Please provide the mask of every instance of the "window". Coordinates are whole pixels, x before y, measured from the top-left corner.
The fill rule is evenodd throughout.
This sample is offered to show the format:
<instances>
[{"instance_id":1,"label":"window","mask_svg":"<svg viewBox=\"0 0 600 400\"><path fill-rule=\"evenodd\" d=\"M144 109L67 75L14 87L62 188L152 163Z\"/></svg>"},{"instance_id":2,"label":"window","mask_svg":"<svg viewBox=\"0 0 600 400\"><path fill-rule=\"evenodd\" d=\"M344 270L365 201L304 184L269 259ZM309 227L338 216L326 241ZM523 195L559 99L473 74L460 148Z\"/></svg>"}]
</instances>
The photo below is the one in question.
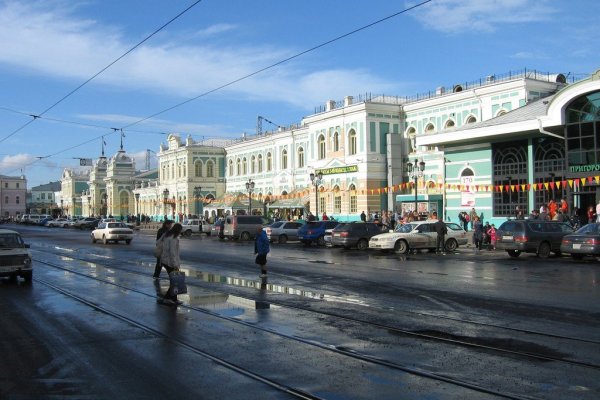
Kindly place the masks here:
<instances>
[{"instance_id":1,"label":"window","mask_svg":"<svg viewBox=\"0 0 600 400\"><path fill-rule=\"evenodd\" d=\"M339 152L339 136L338 132L335 132L333 136L333 151L337 152L338 150Z\"/></svg>"},{"instance_id":2,"label":"window","mask_svg":"<svg viewBox=\"0 0 600 400\"><path fill-rule=\"evenodd\" d=\"M433 124L431 123L430 123L426 125L425 129L425 133L427 134L431 134L435 132L435 128Z\"/></svg>"},{"instance_id":3,"label":"window","mask_svg":"<svg viewBox=\"0 0 600 400\"><path fill-rule=\"evenodd\" d=\"M44 200L46 199L45 193L41 193L41 199Z\"/></svg>"},{"instance_id":4,"label":"window","mask_svg":"<svg viewBox=\"0 0 600 400\"><path fill-rule=\"evenodd\" d=\"M20 197L18 196L16 196L16 204L20 204Z\"/></svg>"},{"instance_id":5,"label":"window","mask_svg":"<svg viewBox=\"0 0 600 400\"><path fill-rule=\"evenodd\" d=\"M319 209L321 214L322 214L327 212L326 207L326 198L324 195L321 197L319 197L319 204L320 202Z\"/></svg>"},{"instance_id":6,"label":"window","mask_svg":"<svg viewBox=\"0 0 600 400\"><path fill-rule=\"evenodd\" d=\"M354 129L351 129L349 133L348 139L349 145L349 155L353 155L357 154L357 137L356 133Z\"/></svg>"},{"instance_id":7,"label":"window","mask_svg":"<svg viewBox=\"0 0 600 400\"><path fill-rule=\"evenodd\" d=\"M408 140L408 145L407 152L408 154L415 153L417 149L416 146L416 130L414 127L410 127L406 132L406 136Z\"/></svg>"},{"instance_id":8,"label":"window","mask_svg":"<svg viewBox=\"0 0 600 400\"><path fill-rule=\"evenodd\" d=\"M244 157L242 161L242 170L243 175L247 175L247 159Z\"/></svg>"},{"instance_id":9,"label":"window","mask_svg":"<svg viewBox=\"0 0 600 400\"><path fill-rule=\"evenodd\" d=\"M241 160L238 158L237 160L236 173L238 176L241 175Z\"/></svg>"},{"instance_id":10,"label":"window","mask_svg":"<svg viewBox=\"0 0 600 400\"><path fill-rule=\"evenodd\" d=\"M477 119L473 116L472 115L468 117L465 123L467 124L471 124L477 122Z\"/></svg>"},{"instance_id":11,"label":"window","mask_svg":"<svg viewBox=\"0 0 600 400\"><path fill-rule=\"evenodd\" d=\"M229 176L233 176L234 169L233 166L233 160L229 160L229 166L228 170L229 168L228 174Z\"/></svg>"},{"instance_id":12,"label":"window","mask_svg":"<svg viewBox=\"0 0 600 400\"><path fill-rule=\"evenodd\" d=\"M283 169L287 169L288 162L287 151L285 148L282 152L281 159L281 168Z\"/></svg>"},{"instance_id":13,"label":"window","mask_svg":"<svg viewBox=\"0 0 600 400\"><path fill-rule=\"evenodd\" d=\"M318 144L318 158L320 159L324 159L325 157L325 152L326 148L325 143L325 139L323 135L320 135L318 138L317 142Z\"/></svg>"},{"instance_id":14,"label":"window","mask_svg":"<svg viewBox=\"0 0 600 400\"><path fill-rule=\"evenodd\" d=\"M298 156L297 154L298 162L298 168L300 168L304 167L305 162L304 157L304 151L302 147L299 147L298 150Z\"/></svg>"},{"instance_id":15,"label":"window","mask_svg":"<svg viewBox=\"0 0 600 400\"><path fill-rule=\"evenodd\" d=\"M206 176L209 177L214 177L215 172L214 171L214 163L212 160L208 160L206 164Z\"/></svg>"},{"instance_id":16,"label":"window","mask_svg":"<svg viewBox=\"0 0 600 400\"><path fill-rule=\"evenodd\" d=\"M338 191L334 196L334 213L339 214L341 213L341 196Z\"/></svg>"},{"instance_id":17,"label":"window","mask_svg":"<svg viewBox=\"0 0 600 400\"><path fill-rule=\"evenodd\" d=\"M196 161L194 165L195 169L195 177L202 177L202 165L201 161Z\"/></svg>"},{"instance_id":18,"label":"window","mask_svg":"<svg viewBox=\"0 0 600 400\"><path fill-rule=\"evenodd\" d=\"M270 152L268 153L267 154L267 161L266 159L267 164L266 169L267 167L267 172L273 171L272 170L272 156Z\"/></svg>"},{"instance_id":19,"label":"window","mask_svg":"<svg viewBox=\"0 0 600 400\"><path fill-rule=\"evenodd\" d=\"M20 188L20 182L19 184L17 181L16 186L17 189Z\"/></svg>"},{"instance_id":20,"label":"window","mask_svg":"<svg viewBox=\"0 0 600 400\"><path fill-rule=\"evenodd\" d=\"M8 184L9 183L5 182L4 187L7 188L8 188Z\"/></svg>"},{"instance_id":21,"label":"window","mask_svg":"<svg viewBox=\"0 0 600 400\"><path fill-rule=\"evenodd\" d=\"M262 155L258 155L258 173L262 173L263 169L263 159Z\"/></svg>"},{"instance_id":22,"label":"window","mask_svg":"<svg viewBox=\"0 0 600 400\"><path fill-rule=\"evenodd\" d=\"M250 170L251 174L255 174L256 172L256 158L257 157L253 156L251 158Z\"/></svg>"},{"instance_id":23,"label":"window","mask_svg":"<svg viewBox=\"0 0 600 400\"><path fill-rule=\"evenodd\" d=\"M352 213L357 213L357 201L356 188L354 184L351 184L349 188L349 212Z\"/></svg>"},{"instance_id":24,"label":"window","mask_svg":"<svg viewBox=\"0 0 600 400\"><path fill-rule=\"evenodd\" d=\"M447 129L455 127L455 123L452 119L448 119L445 124L445 129Z\"/></svg>"}]
</instances>

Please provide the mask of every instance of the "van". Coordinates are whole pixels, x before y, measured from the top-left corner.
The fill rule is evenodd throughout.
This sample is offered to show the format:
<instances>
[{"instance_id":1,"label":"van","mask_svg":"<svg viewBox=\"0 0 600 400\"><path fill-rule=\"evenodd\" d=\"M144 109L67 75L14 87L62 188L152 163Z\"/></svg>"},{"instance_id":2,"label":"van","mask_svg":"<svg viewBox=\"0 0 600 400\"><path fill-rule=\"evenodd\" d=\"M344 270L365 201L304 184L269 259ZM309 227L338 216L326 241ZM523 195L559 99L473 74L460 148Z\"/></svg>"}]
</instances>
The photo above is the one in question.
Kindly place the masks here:
<instances>
[{"instance_id":1,"label":"van","mask_svg":"<svg viewBox=\"0 0 600 400\"><path fill-rule=\"evenodd\" d=\"M535 253L541 258L549 258L551 251L560 256L561 252L560 247L564 236L573 232L573 228L568 224L563 222L537 220L533 219L531 220L510 220L503 223L496 231L496 248L499 250L504 250L512 257L517 257L522 253Z\"/></svg>"},{"instance_id":2,"label":"van","mask_svg":"<svg viewBox=\"0 0 600 400\"><path fill-rule=\"evenodd\" d=\"M262 216L248 215L231 215L226 217L225 218L223 233L224 237L234 239L249 240L255 238L257 227L264 227L272 222L267 218Z\"/></svg>"},{"instance_id":3,"label":"van","mask_svg":"<svg viewBox=\"0 0 600 400\"><path fill-rule=\"evenodd\" d=\"M18 232L12 230L0 229L0 277L8 277L14 281L20 275L28 284L32 279L32 260L31 255L28 249L29 245L24 243L23 239Z\"/></svg>"}]
</instances>

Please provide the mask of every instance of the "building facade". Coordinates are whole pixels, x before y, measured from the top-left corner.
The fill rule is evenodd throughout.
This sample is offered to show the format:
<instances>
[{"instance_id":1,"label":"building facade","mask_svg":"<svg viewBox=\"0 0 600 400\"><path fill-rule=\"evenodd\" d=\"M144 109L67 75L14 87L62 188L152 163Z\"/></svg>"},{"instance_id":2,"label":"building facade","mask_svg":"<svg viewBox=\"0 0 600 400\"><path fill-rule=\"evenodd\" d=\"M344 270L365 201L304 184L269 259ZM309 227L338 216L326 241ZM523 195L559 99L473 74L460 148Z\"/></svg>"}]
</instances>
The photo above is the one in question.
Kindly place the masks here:
<instances>
[{"instance_id":1,"label":"building facade","mask_svg":"<svg viewBox=\"0 0 600 400\"><path fill-rule=\"evenodd\" d=\"M0 217L16 219L21 215L26 213L27 181L24 176L12 176L0 175Z\"/></svg>"},{"instance_id":2,"label":"building facade","mask_svg":"<svg viewBox=\"0 0 600 400\"><path fill-rule=\"evenodd\" d=\"M60 215L60 207L56 200L55 193L61 191L61 184L60 180L55 182L51 182L47 184L32 187L27 197L27 212L30 214L44 214L57 216Z\"/></svg>"}]
</instances>

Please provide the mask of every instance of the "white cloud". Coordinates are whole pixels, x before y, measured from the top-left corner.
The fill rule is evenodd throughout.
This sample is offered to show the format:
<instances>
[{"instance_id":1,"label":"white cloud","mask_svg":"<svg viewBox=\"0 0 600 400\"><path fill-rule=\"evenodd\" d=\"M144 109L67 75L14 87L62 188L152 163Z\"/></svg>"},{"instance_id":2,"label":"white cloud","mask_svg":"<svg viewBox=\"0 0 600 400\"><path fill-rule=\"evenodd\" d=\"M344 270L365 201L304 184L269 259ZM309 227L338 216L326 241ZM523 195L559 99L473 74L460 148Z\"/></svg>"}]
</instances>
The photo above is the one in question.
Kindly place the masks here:
<instances>
[{"instance_id":1,"label":"white cloud","mask_svg":"<svg viewBox=\"0 0 600 400\"><path fill-rule=\"evenodd\" d=\"M516 53L511 56L511 58L517 59L530 60L543 60L551 58L546 54L540 51L522 51Z\"/></svg>"},{"instance_id":2,"label":"white cloud","mask_svg":"<svg viewBox=\"0 0 600 400\"><path fill-rule=\"evenodd\" d=\"M94 21L77 19L72 10L57 7L63 3L35 3L6 1L0 5L0 62L36 74L73 80L75 84L83 82L136 44L126 41L119 30ZM300 50L265 45L221 44L217 46L184 44L181 38L171 41L165 32L159 39L155 38L125 57L95 79L92 84L103 84L119 90L136 90L190 98L215 89L293 55ZM389 86L366 71L346 69L307 74L300 66L300 60L295 60L224 88L211 96L247 97L270 101L278 101L305 106L331 96L330 88L340 89L362 87L372 89ZM215 35L237 28L233 25L215 24L197 32L193 35ZM307 96L306 88L317 91Z\"/></svg>"},{"instance_id":3,"label":"white cloud","mask_svg":"<svg viewBox=\"0 0 600 400\"><path fill-rule=\"evenodd\" d=\"M7 155L1 158L0 159L0 174L15 176L20 174L22 169L25 170L29 167L36 166L42 166L48 168L55 168L56 163L50 160L37 157L30 154L22 153L12 155Z\"/></svg>"},{"instance_id":4,"label":"white cloud","mask_svg":"<svg viewBox=\"0 0 600 400\"><path fill-rule=\"evenodd\" d=\"M554 16L557 11L549 0L436 0L421 7L411 14L426 26L432 29L448 33L477 32L494 32L500 25L511 24L518 24L531 22L544 21Z\"/></svg>"}]
</instances>

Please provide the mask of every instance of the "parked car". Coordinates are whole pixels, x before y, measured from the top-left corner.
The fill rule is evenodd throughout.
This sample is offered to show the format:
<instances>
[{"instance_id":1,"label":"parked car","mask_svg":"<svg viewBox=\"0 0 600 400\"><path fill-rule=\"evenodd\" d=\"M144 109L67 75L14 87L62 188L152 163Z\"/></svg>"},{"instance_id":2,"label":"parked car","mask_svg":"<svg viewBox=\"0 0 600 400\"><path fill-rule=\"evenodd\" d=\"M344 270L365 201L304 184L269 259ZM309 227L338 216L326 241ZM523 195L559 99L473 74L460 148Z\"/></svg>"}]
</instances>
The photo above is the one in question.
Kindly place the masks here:
<instances>
[{"instance_id":1,"label":"parked car","mask_svg":"<svg viewBox=\"0 0 600 400\"><path fill-rule=\"evenodd\" d=\"M70 226L71 222L71 221L65 218L58 218L56 219L50 220L46 222L46 226L49 227L58 227L65 228Z\"/></svg>"},{"instance_id":2,"label":"parked car","mask_svg":"<svg viewBox=\"0 0 600 400\"><path fill-rule=\"evenodd\" d=\"M19 276L23 278L27 282L31 282L33 269L31 255L28 249L29 245L25 244L20 234L16 231L4 229L0 229L0 277L9 277L15 279Z\"/></svg>"},{"instance_id":3,"label":"parked car","mask_svg":"<svg viewBox=\"0 0 600 400\"><path fill-rule=\"evenodd\" d=\"M323 238L324 244L327 247L333 247L332 242L331 244L332 234L334 228L330 228L325 230L325 233Z\"/></svg>"},{"instance_id":4,"label":"parked car","mask_svg":"<svg viewBox=\"0 0 600 400\"><path fill-rule=\"evenodd\" d=\"M369 246L369 240L374 236L389 231L389 227L380 223L368 222L353 222L349 223L343 223L334 228L331 235L331 245L334 247L339 246L348 249L356 247L360 250L366 250Z\"/></svg>"},{"instance_id":5,"label":"parked car","mask_svg":"<svg viewBox=\"0 0 600 400\"><path fill-rule=\"evenodd\" d=\"M191 219L187 220L182 225L182 234L189 237L194 233L205 234L210 237L211 233L211 225L206 221L202 219Z\"/></svg>"},{"instance_id":6,"label":"parked car","mask_svg":"<svg viewBox=\"0 0 600 400\"><path fill-rule=\"evenodd\" d=\"M369 242L369 248L376 250L388 251L392 250L397 253L404 254L408 253L412 249L428 249L435 250L437 246L437 234L434 226L436 220L426 220L397 225L393 232L383 233L372 237ZM460 245L466 245L468 241L467 234L463 228L457 224L446 222L448 232L445 236L445 249L449 252L455 251Z\"/></svg>"},{"instance_id":7,"label":"parked car","mask_svg":"<svg viewBox=\"0 0 600 400\"><path fill-rule=\"evenodd\" d=\"M87 217L76 221L73 225L73 227L81 230L88 229L95 229L98 225L100 220L94 217Z\"/></svg>"},{"instance_id":8,"label":"parked car","mask_svg":"<svg viewBox=\"0 0 600 400\"><path fill-rule=\"evenodd\" d=\"M510 220L501 224L496 233L496 248L500 250L504 250L512 257L517 257L522 253L535 253L540 257L545 258L549 257L551 252L561 255L561 245L563 237L573 232L573 228L567 223L555 221L529 220Z\"/></svg>"},{"instance_id":9,"label":"parked car","mask_svg":"<svg viewBox=\"0 0 600 400\"><path fill-rule=\"evenodd\" d=\"M256 230L258 226L264 227L272 222L266 217L253 215L230 215L226 217L223 230L224 237L234 239L249 240L254 238L256 234Z\"/></svg>"},{"instance_id":10,"label":"parked car","mask_svg":"<svg viewBox=\"0 0 600 400\"><path fill-rule=\"evenodd\" d=\"M600 223L592 223L584 226L578 230L563 237L560 247L560 251L564 253L569 253L574 259L581 259L585 256L600 256Z\"/></svg>"},{"instance_id":11,"label":"parked car","mask_svg":"<svg viewBox=\"0 0 600 400\"><path fill-rule=\"evenodd\" d=\"M41 219L38 224L41 226L47 226L47 223L53 220L53 218L51 217L46 217L42 219Z\"/></svg>"},{"instance_id":12,"label":"parked car","mask_svg":"<svg viewBox=\"0 0 600 400\"><path fill-rule=\"evenodd\" d=\"M91 233L91 237L92 243L96 243L96 241L101 240L105 244L111 241L117 243L122 240L126 242L126 244L130 244L133 238L133 230L124 223L120 222L100 222L97 227Z\"/></svg>"},{"instance_id":13,"label":"parked car","mask_svg":"<svg viewBox=\"0 0 600 400\"><path fill-rule=\"evenodd\" d=\"M266 227L265 231L270 242L277 242L282 244L285 243L289 240L298 240L298 229L303 225L299 222L283 221L277 221Z\"/></svg>"},{"instance_id":14,"label":"parked car","mask_svg":"<svg viewBox=\"0 0 600 400\"><path fill-rule=\"evenodd\" d=\"M338 221L327 220L325 221L312 221L307 223L301 227L298 231L298 239L306 245L310 245L311 243L315 243L320 246L324 246L325 242L324 238L326 230L335 228L339 223Z\"/></svg>"}]
</instances>

